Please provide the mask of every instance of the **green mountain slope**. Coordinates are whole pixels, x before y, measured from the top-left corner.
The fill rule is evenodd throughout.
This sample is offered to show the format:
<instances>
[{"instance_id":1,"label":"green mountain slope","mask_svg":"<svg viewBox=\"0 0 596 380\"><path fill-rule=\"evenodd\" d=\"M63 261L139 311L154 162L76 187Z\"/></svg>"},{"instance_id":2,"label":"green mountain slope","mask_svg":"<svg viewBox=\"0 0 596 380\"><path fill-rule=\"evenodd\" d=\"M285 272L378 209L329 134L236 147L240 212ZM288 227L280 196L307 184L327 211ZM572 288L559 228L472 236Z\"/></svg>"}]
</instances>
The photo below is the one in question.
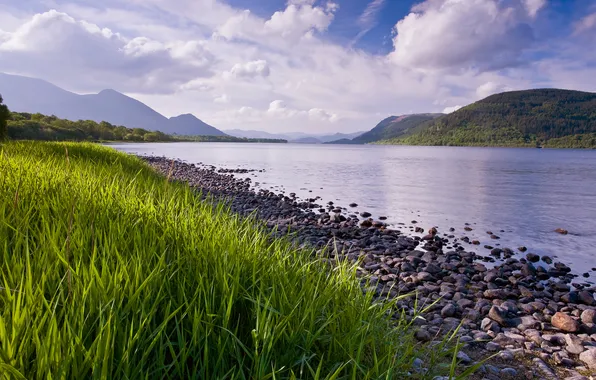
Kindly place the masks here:
<instances>
[{"instance_id":1,"label":"green mountain slope","mask_svg":"<svg viewBox=\"0 0 596 380\"><path fill-rule=\"evenodd\" d=\"M575 148L587 148L596 147L596 93L551 89L539 89L535 90L508 92L494 95L465 107L453 113L422 124L408 135L386 140L381 142L391 144L426 145L498 146L537 146Z\"/></svg>"},{"instance_id":2,"label":"green mountain slope","mask_svg":"<svg viewBox=\"0 0 596 380\"><path fill-rule=\"evenodd\" d=\"M331 142L331 144L366 144L388 139L397 138L407 135L412 130L421 124L432 120L442 115L443 114L411 114L413 115L391 116L383 120L379 123L371 130L350 140L344 139Z\"/></svg>"}]
</instances>

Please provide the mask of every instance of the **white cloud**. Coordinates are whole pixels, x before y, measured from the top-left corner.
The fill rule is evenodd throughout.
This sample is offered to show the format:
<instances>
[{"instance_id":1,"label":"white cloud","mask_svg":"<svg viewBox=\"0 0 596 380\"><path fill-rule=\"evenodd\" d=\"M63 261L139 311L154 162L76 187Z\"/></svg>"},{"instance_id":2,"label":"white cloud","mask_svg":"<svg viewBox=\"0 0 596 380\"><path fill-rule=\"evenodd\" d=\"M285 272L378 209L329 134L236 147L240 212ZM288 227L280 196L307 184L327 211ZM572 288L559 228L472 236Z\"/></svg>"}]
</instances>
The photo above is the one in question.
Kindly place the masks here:
<instances>
[{"instance_id":1,"label":"white cloud","mask_svg":"<svg viewBox=\"0 0 596 380\"><path fill-rule=\"evenodd\" d=\"M476 89L476 93L479 98L485 98L489 96L494 94L514 90L510 87L505 85L492 82L486 82L480 86Z\"/></svg>"},{"instance_id":2,"label":"white cloud","mask_svg":"<svg viewBox=\"0 0 596 380\"><path fill-rule=\"evenodd\" d=\"M334 114L331 114L325 110L318 108L313 108L308 111L309 118L312 120L325 121L334 122L338 120L339 119L338 115Z\"/></svg>"},{"instance_id":3,"label":"white cloud","mask_svg":"<svg viewBox=\"0 0 596 380\"><path fill-rule=\"evenodd\" d=\"M534 18L541 9L546 6L547 2L547 0L523 0L522 2L526 9L530 17Z\"/></svg>"},{"instance_id":4,"label":"white cloud","mask_svg":"<svg viewBox=\"0 0 596 380\"><path fill-rule=\"evenodd\" d=\"M435 70L440 69L455 69L459 70L474 69L480 71L492 70L517 65L523 51L531 46L534 39L532 30L525 21L525 13L514 7L510 7L497 0L428 0L413 7L413 11L395 25L396 34L393 40L394 50L390 57L393 61L401 66L413 69Z\"/></svg>"},{"instance_id":5,"label":"white cloud","mask_svg":"<svg viewBox=\"0 0 596 380\"><path fill-rule=\"evenodd\" d=\"M230 102L230 98L225 94L222 94L221 96L214 98L214 102L217 103L219 103L226 104Z\"/></svg>"},{"instance_id":6,"label":"white cloud","mask_svg":"<svg viewBox=\"0 0 596 380\"><path fill-rule=\"evenodd\" d=\"M575 25L575 33L578 34L586 32L593 30L596 30L596 12L594 12L584 17L578 21Z\"/></svg>"},{"instance_id":7,"label":"white cloud","mask_svg":"<svg viewBox=\"0 0 596 380\"><path fill-rule=\"evenodd\" d=\"M266 60L262 60L248 62L235 64L230 71L230 74L238 78L244 78L267 77L270 75L270 68Z\"/></svg>"},{"instance_id":8,"label":"white cloud","mask_svg":"<svg viewBox=\"0 0 596 380\"><path fill-rule=\"evenodd\" d=\"M352 45L359 41L360 39L374 27L377 25L377 16L384 6L387 0L372 0L366 7L365 9L358 19L357 22L360 27L360 31L357 35L351 42Z\"/></svg>"},{"instance_id":9,"label":"white cloud","mask_svg":"<svg viewBox=\"0 0 596 380\"><path fill-rule=\"evenodd\" d=\"M450 107L448 107L444 108L442 112L442 113L447 114L453 113L454 112L462 108L464 106L458 105Z\"/></svg>"},{"instance_id":10,"label":"white cloud","mask_svg":"<svg viewBox=\"0 0 596 380\"><path fill-rule=\"evenodd\" d=\"M334 12L338 9L338 5L329 5L325 8L318 6L313 6L314 1L291 1L286 9L282 11L275 12L268 21L264 22L264 29L266 33L278 35L284 38L296 39L309 35L315 31L321 32L326 30L331 23L334 17Z\"/></svg>"},{"instance_id":11,"label":"white cloud","mask_svg":"<svg viewBox=\"0 0 596 380\"><path fill-rule=\"evenodd\" d=\"M129 90L154 92L171 91L177 86L193 78L208 75L213 56L197 41L173 41L164 43L140 36L128 39L110 30L82 20L78 21L66 14L53 10L35 15L12 33L4 33L0 47L0 71L18 72L32 76L51 80L58 83L75 82L78 89L85 90L100 85L104 87L112 87L125 91Z\"/></svg>"}]
</instances>

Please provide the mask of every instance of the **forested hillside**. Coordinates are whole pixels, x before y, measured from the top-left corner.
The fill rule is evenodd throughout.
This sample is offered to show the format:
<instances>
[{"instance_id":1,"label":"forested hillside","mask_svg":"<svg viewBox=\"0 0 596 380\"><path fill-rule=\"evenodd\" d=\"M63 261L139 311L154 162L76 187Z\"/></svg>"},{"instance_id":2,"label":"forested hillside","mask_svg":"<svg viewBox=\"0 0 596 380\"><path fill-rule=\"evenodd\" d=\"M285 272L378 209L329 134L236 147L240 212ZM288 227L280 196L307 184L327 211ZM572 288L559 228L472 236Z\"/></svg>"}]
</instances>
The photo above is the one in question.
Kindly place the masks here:
<instances>
[{"instance_id":1,"label":"forested hillside","mask_svg":"<svg viewBox=\"0 0 596 380\"><path fill-rule=\"evenodd\" d=\"M538 89L497 94L472 104L453 113L433 120L423 124L409 135L388 140L382 143L417 145L460 145L483 146L541 146L574 148L572 147L584 148L596 147L595 135L596 131L596 93L551 89Z\"/></svg>"}]
</instances>

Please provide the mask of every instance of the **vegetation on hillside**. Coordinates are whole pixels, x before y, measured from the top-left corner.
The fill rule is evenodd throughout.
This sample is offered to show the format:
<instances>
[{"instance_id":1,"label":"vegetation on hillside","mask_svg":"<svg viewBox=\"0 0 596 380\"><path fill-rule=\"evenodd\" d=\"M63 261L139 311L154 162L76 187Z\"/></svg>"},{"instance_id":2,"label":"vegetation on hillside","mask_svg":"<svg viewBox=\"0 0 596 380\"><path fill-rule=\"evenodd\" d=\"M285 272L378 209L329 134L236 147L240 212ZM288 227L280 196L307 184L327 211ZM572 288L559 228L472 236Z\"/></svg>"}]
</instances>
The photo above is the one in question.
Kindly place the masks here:
<instances>
[{"instance_id":1,"label":"vegetation on hillside","mask_svg":"<svg viewBox=\"0 0 596 380\"><path fill-rule=\"evenodd\" d=\"M164 141L177 141L174 137L158 131L150 131L139 128L127 128L123 126L116 126L106 122L99 123L89 120L72 121L52 116L48 116L40 114L20 113L13 112L8 123L8 137L13 140L34 140L57 141L143 141L151 142Z\"/></svg>"},{"instance_id":2,"label":"vegetation on hillside","mask_svg":"<svg viewBox=\"0 0 596 380\"><path fill-rule=\"evenodd\" d=\"M423 358L429 369L422 377L448 373L452 366L443 367L444 345L422 346L414 344L412 328L393 299L384 303L374 302L372 292L363 292L355 268L344 263L333 268L307 251L296 249L285 241L273 240L252 221L232 215L226 206L201 200L190 187L161 177L135 157L95 144L32 142L10 142L0 146L0 243L3 253L0 259L0 378L64 378L68 379L111 378L277 379L294 378L398 379L408 377L415 357Z\"/></svg>"},{"instance_id":3,"label":"vegetation on hillside","mask_svg":"<svg viewBox=\"0 0 596 380\"><path fill-rule=\"evenodd\" d=\"M595 148L593 136L596 131L596 93L551 89L536 90L520 91L497 94L463 108L453 113L423 124L406 136L381 142L392 144L426 145L514 146L539 146L577 148Z\"/></svg>"},{"instance_id":4,"label":"vegetation on hillside","mask_svg":"<svg viewBox=\"0 0 596 380\"><path fill-rule=\"evenodd\" d=\"M181 141L210 142L237 142L258 143L263 142L282 143L286 140L252 139L237 138L230 136L184 136L170 135L157 131L151 131L140 128L129 128L122 126L116 126L106 122L99 123L89 120L72 121L42 114L18 113L8 113L7 136L13 140L73 141L117 141L140 142L177 142ZM0 122L0 136L2 131ZM0 105L0 115L2 110Z\"/></svg>"},{"instance_id":5,"label":"vegetation on hillside","mask_svg":"<svg viewBox=\"0 0 596 380\"><path fill-rule=\"evenodd\" d=\"M409 133L414 128L439 116L441 114L412 114L414 115L392 116L383 120L370 131L352 139L352 143L359 144L365 144L387 139L396 138Z\"/></svg>"},{"instance_id":6,"label":"vegetation on hillside","mask_svg":"<svg viewBox=\"0 0 596 380\"><path fill-rule=\"evenodd\" d=\"M10 116L10 113L7 106L3 104L3 99L1 95L0 96L0 141L4 140L6 138L7 132L7 122Z\"/></svg>"}]
</instances>

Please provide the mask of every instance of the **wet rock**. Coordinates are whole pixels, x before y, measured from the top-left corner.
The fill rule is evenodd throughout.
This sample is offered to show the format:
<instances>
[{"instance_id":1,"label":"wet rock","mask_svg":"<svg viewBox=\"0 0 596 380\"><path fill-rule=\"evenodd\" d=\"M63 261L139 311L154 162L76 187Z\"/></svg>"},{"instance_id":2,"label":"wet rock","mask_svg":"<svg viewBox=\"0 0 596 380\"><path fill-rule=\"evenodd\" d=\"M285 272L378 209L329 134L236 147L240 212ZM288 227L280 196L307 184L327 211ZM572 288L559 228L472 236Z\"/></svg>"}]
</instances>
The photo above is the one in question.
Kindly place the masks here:
<instances>
[{"instance_id":1,"label":"wet rock","mask_svg":"<svg viewBox=\"0 0 596 380\"><path fill-rule=\"evenodd\" d=\"M556 232L563 235L567 235L568 233L568 231L564 229L560 228L558 228L554 231Z\"/></svg>"},{"instance_id":2,"label":"wet rock","mask_svg":"<svg viewBox=\"0 0 596 380\"><path fill-rule=\"evenodd\" d=\"M527 255L526 253L526 258L531 262L538 262L540 260L540 256L536 254L532 253L528 253Z\"/></svg>"},{"instance_id":3,"label":"wet rock","mask_svg":"<svg viewBox=\"0 0 596 380\"><path fill-rule=\"evenodd\" d=\"M358 204L356 203L350 203L349 206L353 208L358 207Z\"/></svg>"},{"instance_id":4,"label":"wet rock","mask_svg":"<svg viewBox=\"0 0 596 380\"><path fill-rule=\"evenodd\" d=\"M580 327L578 322L566 313L561 312L557 312L552 316L551 320L551 324L555 327L563 331L568 332L578 332Z\"/></svg>"},{"instance_id":5,"label":"wet rock","mask_svg":"<svg viewBox=\"0 0 596 380\"><path fill-rule=\"evenodd\" d=\"M518 246L518 250L521 252L526 252L527 250L528 249L524 246L520 246L519 248Z\"/></svg>"},{"instance_id":6,"label":"wet rock","mask_svg":"<svg viewBox=\"0 0 596 380\"><path fill-rule=\"evenodd\" d=\"M585 291L581 291L578 293L579 301L584 304L590 306L594 306L596 305L596 301L593 296L590 292L583 290Z\"/></svg>"},{"instance_id":7,"label":"wet rock","mask_svg":"<svg viewBox=\"0 0 596 380\"><path fill-rule=\"evenodd\" d=\"M552 264L553 261L551 257L547 256L542 256L542 261L549 265Z\"/></svg>"}]
</instances>

